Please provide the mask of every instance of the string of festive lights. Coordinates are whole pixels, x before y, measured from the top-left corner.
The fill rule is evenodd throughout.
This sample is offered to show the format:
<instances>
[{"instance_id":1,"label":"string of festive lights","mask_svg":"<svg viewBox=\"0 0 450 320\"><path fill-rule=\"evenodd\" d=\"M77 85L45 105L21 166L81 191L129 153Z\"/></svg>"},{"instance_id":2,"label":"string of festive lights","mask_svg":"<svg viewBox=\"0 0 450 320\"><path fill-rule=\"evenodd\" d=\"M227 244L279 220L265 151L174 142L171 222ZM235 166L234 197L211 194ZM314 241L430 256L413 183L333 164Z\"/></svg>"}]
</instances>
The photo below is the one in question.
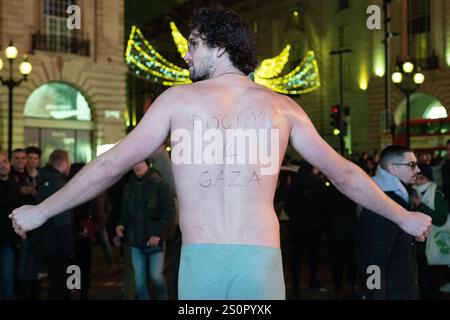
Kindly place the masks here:
<instances>
[{"instance_id":1,"label":"string of festive lights","mask_svg":"<svg viewBox=\"0 0 450 320\"><path fill-rule=\"evenodd\" d=\"M310 50L306 55L298 66L288 74L282 77L267 79L262 78L255 74L255 82L265 86L277 92L286 94L297 95L310 92L320 87L320 79L318 67L314 52Z\"/></svg>"},{"instance_id":2,"label":"string of festive lights","mask_svg":"<svg viewBox=\"0 0 450 320\"><path fill-rule=\"evenodd\" d=\"M177 48L183 60L188 50L188 42L186 38L180 33L177 27L174 22L170 21L170 27L172 31L172 36Z\"/></svg>"},{"instance_id":3,"label":"string of festive lights","mask_svg":"<svg viewBox=\"0 0 450 320\"><path fill-rule=\"evenodd\" d=\"M290 50L291 46L288 44L278 56L271 58L263 60L260 64L255 71L255 78L269 79L278 76L283 70L289 58Z\"/></svg>"},{"instance_id":4,"label":"string of festive lights","mask_svg":"<svg viewBox=\"0 0 450 320\"><path fill-rule=\"evenodd\" d=\"M256 69L253 76L255 82L271 89L277 92L290 95L298 95L310 92L320 87L320 81L318 65L313 51L308 51L300 64L285 76L279 76L282 72L289 59L291 46L288 44L278 56L263 60ZM146 40L139 29L133 26L129 38L127 48L125 54L126 62L138 77L168 86L191 83L189 76L189 70L178 66L168 61L156 51L154 47ZM170 22L173 39L178 51L183 58L188 50L186 38L180 33L174 22Z\"/></svg>"},{"instance_id":5,"label":"string of festive lights","mask_svg":"<svg viewBox=\"0 0 450 320\"><path fill-rule=\"evenodd\" d=\"M191 83L189 76L189 71L169 62L155 50L155 49L143 36L140 30L133 25L129 38L125 55L127 63L138 77L168 86Z\"/></svg>"},{"instance_id":6,"label":"string of festive lights","mask_svg":"<svg viewBox=\"0 0 450 320\"><path fill-rule=\"evenodd\" d=\"M291 46L288 44L277 57L270 58L263 60L256 70L255 69L255 74L260 78L269 79L277 76L283 71L284 67L288 60ZM170 25L172 32L172 36L175 44L182 58L184 57L188 50L188 42L186 38L180 33L175 23L170 21Z\"/></svg>"}]
</instances>

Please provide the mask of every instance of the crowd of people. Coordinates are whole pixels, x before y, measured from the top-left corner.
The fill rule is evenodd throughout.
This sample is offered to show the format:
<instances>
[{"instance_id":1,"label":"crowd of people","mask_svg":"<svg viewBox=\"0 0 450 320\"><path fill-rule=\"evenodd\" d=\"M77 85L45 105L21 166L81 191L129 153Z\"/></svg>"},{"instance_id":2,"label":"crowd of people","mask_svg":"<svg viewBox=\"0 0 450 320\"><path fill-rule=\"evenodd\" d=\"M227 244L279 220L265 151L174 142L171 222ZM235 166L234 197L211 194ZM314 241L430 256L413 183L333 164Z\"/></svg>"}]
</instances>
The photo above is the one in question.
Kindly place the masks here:
<instances>
[{"instance_id":1,"label":"crowd of people","mask_svg":"<svg viewBox=\"0 0 450 320\"><path fill-rule=\"evenodd\" d=\"M25 239L21 239L13 230L8 216L13 209L25 205L40 203L63 187L86 164L82 163L71 163L68 153L63 150L55 150L51 154L46 165L40 168L42 150L33 146L13 150L11 158L4 152L0 152L0 299L38 300L47 298L51 300L71 299L71 292L67 285L67 269L70 264L80 267L81 283L79 295L80 299L88 299L91 279L92 245L96 241L101 247L107 268L111 274L121 269L118 264L124 262L125 289L123 294L125 299L149 299L147 272L149 270L151 279L157 290L157 299L169 299L169 287L172 295L176 294L176 288L167 282L163 274L165 263L164 258L168 239L170 249L176 256L179 246L173 246L176 223L176 211L175 194L172 187L162 179L161 174L148 161L139 163L114 186L90 201L50 219L39 228L29 233ZM111 243L115 245L121 250L113 250ZM44 292L43 287L48 287L48 292ZM119 251L119 258L113 253ZM45 280L49 286L42 285Z\"/></svg>"},{"instance_id":2,"label":"crowd of people","mask_svg":"<svg viewBox=\"0 0 450 320\"><path fill-rule=\"evenodd\" d=\"M303 265L307 265L309 281L307 285L308 289L326 290L318 275L320 262L327 264L324 268L330 270L335 299L361 298L366 299L398 299L402 298L441 299L443 293L449 293L450 283L439 283L439 278L448 280L450 273L446 268L428 265L424 243L416 242L393 223L359 206L344 195L316 168L306 162L288 161L299 168L297 174L290 180L288 175L280 182L275 199L275 207L279 214L282 206L288 217L289 234L287 247L289 252L288 264L292 282L293 298L301 298L300 282ZM387 161L396 155L406 171L399 173L393 164L388 170L380 161L380 151L374 151L371 155L364 151L360 156L350 159L376 180L378 186L401 205L424 213L432 217L433 226L443 226L448 216L448 204L450 200L450 140L447 145L447 156L441 157L427 153L413 153L399 146L392 146L384 150ZM363 280L368 265L380 264L385 266L381 273L385 278L381 286L383 290L364 292L357 288L364 288ZM410 292L396 293L386 292L386 288L399 286L386 283L392 275L397 281L403 278L406 283L415 281L414 273L417 273L418 287L412 286ZM328 260L319 259L320 245L323 238L328 248ZM388 263L400 264L398 274L389 275ZM399 189L406 193L403 200L395 195ZM410 162L402 158L402 154L412 157ZM389 261L391 255L399 259L395 262ZM409 247L416 247L413 251Z\"/></svg>"},{"instance_id":3,"label":"crowd of people","mask_svg":"<svg viewBox=\"0 0 450 320\"><path fill-rule=\"evenodd\" d=\"M1 212L0 235L0 263L1 267L0 294L1 299L69 299L71 294L66 285L67 267L73 263L81 268L81 299L88 299L91 279L92 244L95 240L101 247L105 261L112 272L120 260L124 265L124 299L150 299L148 273L155 289L157 299L177 299L177 272L181 243L181 237L177 222L176 196L168 164L168 158L154 157L152 163L148 160L139 163L110 189L89 202L51 219L41 227L29 233L26 239L21 239L14 233L7 216L16 207L41 202L58 190L83 167L83 163L70 163L69 155L64 150L56 150L50 155L47 165L40 167L41 153L39 148L32 146L23 149L14 149L10 160L6 153L0 151L0 208ZM323 235L329 251L329 266L336 299L358 297L359 268L382 261L392 254L402 267L396 277L401 278L417 265L418 287L408 293L407 298L414 298L416 294L425 299L440 299L440 291L448 292L448 285L441 286L437 280L437 267L427 265L424 243L418 243L414 252L408 250L412 241L404 232L400 237L398 228L388 220L359 207L342 193L315 167L306 162L296 162L299 168L292 180L279 185L276 199L281 200L275 203L277 211L284 209L289 218L289 226L287 271L292 282L293 297L301 297L301 272L308 252L309 289L324 289L319 273L319 252ZM431 155L419 154L406 169L409 176L396 186L406 186L412 196L403 202L432 217L434 225L440 226L446 222L450 195L450 157L433 161ZM395 191L394 187L386 187L386 176L391 177L380 163L380 153L375 151L371 157L365 152L357 161L358 165L374 178L384 180L378 184L385 192ZM119 259L114 257L111 244L116 244L121 254ZM169 284L164 271L168 266L173 269ZM48 294L42 291L42 281L48 281ZM377 291L381 298L387 298L387 292ZM407 149L399 149L401 153L408 153ZM380 239L385 241L372 245ZM171 261L164 261L168 255ZM383 283L383 288L390 287Z\"/></svg>"},{"instance_id":4,"label":"crowd of people","mask_svg":"<svg viewBox=\"0 0 450 320\"><path fill-rule=\"evenodd\" d=\"M0 155L2 188L1 257L1 295L7 299L26 295L16 279L23 279L35 298L43 272L47 274L50 299L67 299L69 294L65 281L66 267L73 257L89 271L91 236L96 233L103 239L106 232L97 232L105 226L106 199L110 198L111 207L108 225L113 227L114 243L123 247L127 289L134 282L137 299L148 299L147 274L148 266L158 299L168 298L167 283L161 274L164 264L164 252L169 247L174 281L168 286L179 287L175 296L183 300L204 299L245 299L284 300L286 296L279 227L273 204L277 182L279 159L283 159L288 143L313 165L301 165L298 176L287 189L285 208L291 219L293 252L292 271L301 266L301 251L307 246L312 253L317 249L321 228L325 225L333 258L333 276L336 283L336 296L340 296L343 265L356 265L356 288L361 299L418 298L415 241L424 241L432 231L431 218L445 211L432 184L423 179L415 194L410 189L420 171L414 153L398 145L383 149L373 180L357 166L339 155L323 140L302 108L294 100L253 83L250 74L257 66L255 41L250 27L238 14L220 6L196 9L191 20L187 51L184 57L189 66L191 85L171 87L158 97L133 131L114 147L87 164L67 182L71 167L67 151L55 150L42 170L27 170L26 150L15 150L11 158L15 172L11 173L8 155ZM155 171L143 160L154 155L170 134L179 161L172 161L173 188L165 155L159 157L163 165ZM232 133L244 130L261 140L246 148L246 140L235 142ZM323 191L314 166L320 169L335 187ZM352 203L340 194L338 190L364 207L358 219L354 218ZM201 139L214 139L213 149L196 144ZM83 298L89 297L89 278L85 278ZM374 268L379 270L372 284L367 272ZM311 286L318 286L318 274L312 271ZM441 169L444 175L450 168L445 162ZM177 202L180 209L177 233ZM182 244L172 236L181 234ZM24 277L20 267L26 259ZM211 119L215 119L216 129L211 129ZM271 157L265 158L269 144ZM371 228L373 223L387 227ZM102 194L111 187L109 197ZM15 233L22 237L20 245ZM318 200L325 195L329 200ZM300 290L297 282L293 289Z\"/></svg>"}]
</instances>

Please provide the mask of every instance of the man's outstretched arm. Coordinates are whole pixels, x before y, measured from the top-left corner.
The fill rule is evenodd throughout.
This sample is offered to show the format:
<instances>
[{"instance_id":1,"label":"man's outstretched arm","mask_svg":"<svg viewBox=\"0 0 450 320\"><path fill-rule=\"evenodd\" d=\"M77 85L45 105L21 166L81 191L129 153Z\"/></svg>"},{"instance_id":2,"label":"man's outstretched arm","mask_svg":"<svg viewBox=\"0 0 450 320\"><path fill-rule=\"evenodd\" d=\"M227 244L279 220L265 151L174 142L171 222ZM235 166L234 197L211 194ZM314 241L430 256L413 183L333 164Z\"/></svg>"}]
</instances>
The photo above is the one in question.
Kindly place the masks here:
<instances>
[{"instance_id":1,"label":"man's outstretched arm","mask_svg":"<svg viewBox=\"0 0 450 320\"><path fill-rule=\"evenodd\" d=\"M406 232L416 237L418 241L423 241L430 231L431 225L431 219L427 216L421 213L415 212L409 212L403 208L387 196L363 170L356 165L342 157L323 140L314 127L311 121L304 111L294 102L290 101L290 105L289 117L291 130L290 135L291 144L306 160L321 170L341 192L360 205L383 216L399 225Z\"/></svg>"},{"instance_id":2,"label":"man's outstretched arm","mask_svg":"<svg viewBox=\"0 0 450 320\"><path fill-rule=\"evenodd\" d=\"M179 92L182 88L171 88L166 91L156 100L135 129L131 132L117 145L88 164L59 191L36 206L24 206L13 211L10 217L13 221L13 227L18 234L24 237L26 232L42 225L48 218L88 201L113 184L134 165L151 155L165 140L170 130L170 117L175 101L179 101Z\"/></svg>"}]
</instances>

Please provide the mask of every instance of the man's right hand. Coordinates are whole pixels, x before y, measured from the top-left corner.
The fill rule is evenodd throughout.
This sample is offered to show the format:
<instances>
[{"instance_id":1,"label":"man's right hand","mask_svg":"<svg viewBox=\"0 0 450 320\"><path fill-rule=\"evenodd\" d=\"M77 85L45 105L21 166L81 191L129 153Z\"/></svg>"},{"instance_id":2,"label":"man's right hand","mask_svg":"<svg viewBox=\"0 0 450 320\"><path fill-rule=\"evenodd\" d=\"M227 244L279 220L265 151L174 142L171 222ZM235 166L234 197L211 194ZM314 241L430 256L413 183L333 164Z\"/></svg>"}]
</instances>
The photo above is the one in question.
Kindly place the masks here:
<instances>
[{"instance_id":1,"label":"man's right hand","mask_svg":"<svg viewBox=\"0 0 450 320\"><path fill-rule=\"evenodd\" d=\"M411 235L415 236L417 241L424 242L431 231L432 221L431 217L420 212L408 212L408 214L404 217L399 225L404 231Z\"/></svg>"},{"instance_id":2,"label":"man's right hand","mask_svg":"<svg viewBox=\"0 0 450 320\"><path fill-rule=\"evenodd\" d=\"M39 208L38 210L38 206L25 205L21 207L14 210L9 216L10 219L12 219L12 225L16 233L24 239L26 238L26 232L30 231L37 228L46 222L47 218Z\"/></svg>"},{"instance_id":3,"label":"man's right hand","mask_svg":"<svg viewBox=\"0 0 450 320\"><path fill-rule=\"evenodd\" d=\"M115 231L117 236L121 238L125 237L124 236L124 233L123 233L125 229L126 228L122 225L119 225L117 226Z\"/></svg>"}]
</instances>

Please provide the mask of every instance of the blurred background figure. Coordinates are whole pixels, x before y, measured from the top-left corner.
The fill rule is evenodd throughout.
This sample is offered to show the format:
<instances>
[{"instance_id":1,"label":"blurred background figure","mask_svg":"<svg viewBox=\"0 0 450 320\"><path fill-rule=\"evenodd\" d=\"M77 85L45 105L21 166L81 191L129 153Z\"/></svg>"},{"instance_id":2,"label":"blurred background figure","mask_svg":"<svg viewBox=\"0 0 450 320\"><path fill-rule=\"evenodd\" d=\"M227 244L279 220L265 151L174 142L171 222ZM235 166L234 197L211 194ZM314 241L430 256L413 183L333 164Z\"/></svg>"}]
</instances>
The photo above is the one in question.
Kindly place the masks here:
<instances>
[{"instance_id":1,"label":"blurred background figure","mask_svg":"<svg viewBox=\"0 0 450 320\"><path fill-rule=\"evenodd\" d=\"M26 155L25 150L21 148L18 148L13 150L11 157L11 170L10 174L14 181L20 185L21 184L25 184L26 178L26 170L25 172L26 164Z\"/></svg>"},{"instance_id":2,"label":"blurred background figure","mask_svg":"<svg viewBox=\"0 0 450 320\"><path fill-rule=\"evenodd\" d=\"M16 250L19 239L11 226L11 222L8 216L18 205L19 190L12 177L10 177L11 165L8 156L5 152L0 151L0 300L13 299L15 298L14 290L15 278L15 260Z\"/></svg>"},{"instance_id":3,"label":"blurred background figure","mask_svg":"<svg viewBox=\"0 0 450 320\"><path fill-rule=\"evenodd\" d=\"M443 194L438 189L436 184L433 180L433 169L429 164L421 163L419 165L420 172L417 176L417 180L413 187L416 192L413 201L418 211L422 212L428 215L432 218L432 222L434 226L441 226L445 224L448 214L448 205ZM418 242L417 245L417 256L420 296L422 300L436 300L440 299L440 294L437 279L437 273L438 267L428 265L426 254L426 244Z\"/></svg>"},{"instance_id":4,"label":"blurred background figure","mask_svg":"<svg viewBox=\"0 0 450 320\"><path fill-rule=\"evenodd\" d=\"M108 190L109 200L111 204L111 207L109 223L109 228L114 236L113 241L114 245L120 250L121 262L123 265L123 277L122 300L134 300L136 296L135 288L134 273L131 258L131 249L127 242L122 238L116 235L115 227L119 224L122 208L123 193L125 186L133 173L133 171L129 171L117 182Z\"/></svg>"},{"instance_id":5,"label":"blurred background figure","mask_svg":"<svg viewBox=\"0 0 450 320\"><path fill-rule=\"evenodd\" d=\"M18 282L18 298L21 300L38 300L41 290L41 274L46 274L45 266L42 257L35 253L34 245L32 239L32 231L26 239L21 239L18 256L17 271L16 275ZM30 146L25 149L26 159L25 178L21 184L21 204L27 205L36 203L37 185L38 176L39 176L41 156L42 152L38 147Z\"/></svg>"},{"instance_id":6,"label":"blurred background figure","mask_svg":"<svg viewBox=\"0 0 450 320\"><path fill-rule=\"evenodd\" d=\"M330 260L331 272L334 288L335 299L345 299L354 298L356 279L356 265L354 247L355 243L356 221L356 204L336 189L334 185L330 184L321 198L321 211L323 214L324 228L330 255Z\"/></svg>"},{"instance_id":7,"label":"blurred background figure","mask_svg":"<svg viewBox=\"0 0 450 320\"><path fill-rule=\"evenodd\" d=\"M69 264L70 257L73 253L73 237L71 221L71 211L67 211L51 218L39 228L34 231L32 238L33 244L36 254L41 255L45 262L48 272L48 280L49 284L48 297L49 300L61 300L69 298L69 293L66 282L67 278L67 268ZM52 152L47 165L39 172L36 199L37 203L40 203L55 193L65 185L70 172L71 163L67 152L59 149Z\"/></svg>"},{"instance_id":8,"label":"blurred background figure","mask_svg":"<svg viewBox=\"0 0 450 320\"><path fill-rule=\"evenodd\" d=\"M292 252L291 250L290 269L292 274L293 288L294 295L300 297L300 279L304 252L306 246L308 249L309 288L314 289L322 288L317 278L319 242L323 231L323 222L317 208L321 198L321 194L324 190L325 186L324 182L319 175L318 169L305 162L300 167L286 194L285 210L289 218L291 234Z\"/></svg>"},{"instance_id":9,"label":"blurred background figure","mask_svg":"<svg viewBox=\"0 0 450 320\"><path fill-rule=\"evenodd\" d=\"M87 299L90 288L91 270L91 266L92 240L95 233L95 229L93 215L95 200L92 200L74 208L72 216L73 217L74 239L74 255L71 259L71 264L77 265L81 271L81 284L80 299L83 300ZM70 175L69 178L72 178L84 167L85 163L75 163L71 165Z\"/></svg>"},{"instance_id":10,"label":"blurred background figure","mask_svg":"<svg viewBox=\"0 0 450 320\"><path fill-rule=\"evenodd\" d=\"M171 189L154 170L149 168L148 162L143 161L134 166L134 173L124 187L122 205L122 211L118 226L116 228L116 234L121 238L125 237L125 241L131 246L131 257L135 279L136 293L139 300L149 300L150 296L148 288L148 271L156 292L157 299L162 300L168 299L168 294L166 280L163 273L165 264L165 249L168 229L172 225L175 214L175 203Z\"/></svg>"},{"instance_id":11,"label":"blurred background figure","mask_svg":"<svg viewBox=\"0 0 450 320\"><path fill-rule=\"evenodd\" d=\"M151 166L162 178L170 187L175 204L176 212L172 223L169 227L167 233L167 248L171 273L170 275L169 294L169 299L174 300L178 300L178 278L180 259L182 241L182 237L179 225L179 210L174 179L172 171L170 155L169 152L170 148L164 143L151 157Z\"/></svg>"}]
</instances>

